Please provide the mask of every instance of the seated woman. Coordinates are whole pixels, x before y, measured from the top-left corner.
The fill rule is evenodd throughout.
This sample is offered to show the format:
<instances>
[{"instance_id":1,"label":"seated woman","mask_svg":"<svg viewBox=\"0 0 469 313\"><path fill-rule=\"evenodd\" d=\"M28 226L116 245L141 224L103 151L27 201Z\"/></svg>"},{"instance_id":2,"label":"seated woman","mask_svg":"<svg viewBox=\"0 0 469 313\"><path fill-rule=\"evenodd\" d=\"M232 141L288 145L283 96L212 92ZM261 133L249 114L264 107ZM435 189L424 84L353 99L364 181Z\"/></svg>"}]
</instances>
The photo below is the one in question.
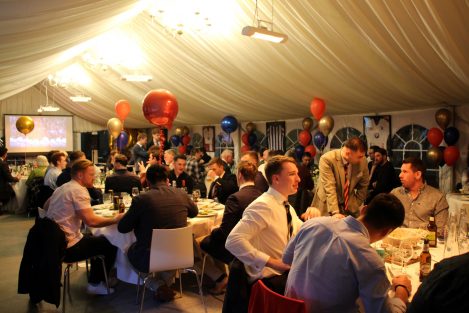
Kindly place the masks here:
<instances>
[{"instance_id":1,"label":"seated woman","mask_svg":"<svg viewBox=\"0 0 469 313\"><path fill-rule=\"evenodd\" d=\"M44 178L45 174L46 171L49 165L49 163L45 155L38 155L35 160L34 163L34 167L27 179L26 184L28 187L32 187L33 182L39 178Z\"/></svg>"}]
</instances>

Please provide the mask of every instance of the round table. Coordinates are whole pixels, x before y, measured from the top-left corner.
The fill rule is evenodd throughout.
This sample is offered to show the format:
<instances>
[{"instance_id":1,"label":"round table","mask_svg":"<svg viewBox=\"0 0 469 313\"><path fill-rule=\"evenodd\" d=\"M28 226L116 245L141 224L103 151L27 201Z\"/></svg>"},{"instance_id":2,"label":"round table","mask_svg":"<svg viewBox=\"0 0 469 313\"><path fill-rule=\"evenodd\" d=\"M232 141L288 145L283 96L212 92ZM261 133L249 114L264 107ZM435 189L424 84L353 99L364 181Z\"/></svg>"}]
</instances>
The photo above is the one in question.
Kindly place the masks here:
<instances>
[{"instance_id":1,"label":"round table","mask_svg":"<svg viewBox=\"0 0 469 313\"><path fill-rule=\"evenodd\" d=\"M12 187L14 191L16 196L8 202L5 206L6 211L11 212L15 212L13 213L18 214L26 212L26 209L27 201L25 201L27 196L27 187L26 183L27 179L27 176L22 176L20 180L17 182L12 184Z\"/></svg>"}]
</instances>

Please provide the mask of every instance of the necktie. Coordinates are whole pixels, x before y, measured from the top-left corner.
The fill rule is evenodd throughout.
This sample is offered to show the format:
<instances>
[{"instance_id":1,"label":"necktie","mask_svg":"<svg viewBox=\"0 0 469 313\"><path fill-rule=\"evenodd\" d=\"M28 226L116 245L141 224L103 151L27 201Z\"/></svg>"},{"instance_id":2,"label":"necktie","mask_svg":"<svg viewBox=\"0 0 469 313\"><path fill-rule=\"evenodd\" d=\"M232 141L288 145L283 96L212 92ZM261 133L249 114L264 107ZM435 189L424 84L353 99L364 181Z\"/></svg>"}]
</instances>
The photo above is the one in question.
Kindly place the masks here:
<instances>
[{"instance_id":1,"label":"necktie","mask_svg":"<svg viewBox=\"0 0 469 313\"><path fill-rule=\"evenodd\" d=\"M349 164L348 163L344 165L345 177L344 194L343 193L344 199L344 210L347 211L348 211L349 192L349 187L350 183L348 175L348 168Z\"/></svg>"},{"instance_id":2,"label":"necktie","mask_svg":"<svg viewBox=\"0 0 469 313\"><path fill-rule=\"evenodd\" d=\"M289 239L291 236L293 231L292 222L292 217L290 211L290 204L286 201L285 200L284 205L286 211L287 221L288 234L287 238Z\"/></svg>"}]
</instances>

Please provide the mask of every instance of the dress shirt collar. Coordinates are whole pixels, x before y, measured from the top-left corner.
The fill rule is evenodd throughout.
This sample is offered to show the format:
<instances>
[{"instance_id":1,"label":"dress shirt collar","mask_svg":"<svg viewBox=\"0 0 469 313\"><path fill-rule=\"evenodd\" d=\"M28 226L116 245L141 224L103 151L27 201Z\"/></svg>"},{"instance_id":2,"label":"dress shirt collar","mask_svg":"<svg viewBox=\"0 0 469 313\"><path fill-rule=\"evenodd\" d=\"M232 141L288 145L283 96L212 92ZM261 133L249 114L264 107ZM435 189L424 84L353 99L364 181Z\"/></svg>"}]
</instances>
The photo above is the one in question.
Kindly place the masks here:
<instances>
[{"instance_id":1,"label":"dress shirt collar","mask_svg":"<svg viewBox=\"0 0 469 313\"><path fill-rule=\"evenodd\" d=\"M344 218L343 221L351 227L349 228L351 228L362 233L366 238L370 239L370 236L368 231L364 224L355 218L351 216L348 216Z\"/></svg>"},{"instance_id":2,"label":"dress shirt collar","mask_svg":"<svg viewBox=\"0 0 469 313\"><path fill-rule=\"evenodd\" d=\"M424 184L419 188L418 192L418 196L424 191L427 185L426 183L422 183ZM402 185L401 189L402 193L409 195L410 195L410 190L405 188Z\"/></svg>"},{"instance_id":3,"label":"dress shirt collar","mask_svg":"<svg viewBox=\"0 0 469 313\"><path fill-rule=\"evenodd\" d=\"M254 182L246 182L244 183L239 186L239 190L240 190L245 187L249 186L253 186L255 185Z\"/></svg>"},{"instance_id":4,"label":"dress shirt collar","mask_svg":"<svg viewBox=\"0 0 469 313\"><path fill-rule=\"evenodd\" d=\"M277 202L281 205L283 205L285 201L288 201L288 199L274 188L273 187L269 187L268 191L265 193L267 193L273 196Z\"/></svg>"},{"instance_id":5,"label":"dress shirt collar","mask_svg":"<svg viewBox=\"0 0 469 313\"><path fill-rule=\"evenodd\" d=\"M342 155L342 148L340 151L340 159L341 159L344 166L349 164L350 163L346 160L344 158Z\"/></svg>"}]
</instances>

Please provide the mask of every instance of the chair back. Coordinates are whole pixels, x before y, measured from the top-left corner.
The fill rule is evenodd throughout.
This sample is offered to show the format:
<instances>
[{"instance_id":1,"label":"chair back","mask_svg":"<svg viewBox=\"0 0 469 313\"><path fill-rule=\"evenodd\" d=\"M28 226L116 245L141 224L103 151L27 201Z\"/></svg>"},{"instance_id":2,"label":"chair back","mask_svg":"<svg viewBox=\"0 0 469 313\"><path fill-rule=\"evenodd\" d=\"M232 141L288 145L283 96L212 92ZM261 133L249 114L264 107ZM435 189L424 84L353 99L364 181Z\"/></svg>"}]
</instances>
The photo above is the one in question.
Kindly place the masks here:
<instances>
[{"instance_id":1,"label":"chair back","mask_svg":"<svg viewBox=\"0 0 469 313\"><path fill-rule=\"evenodd\" d=\"M193 239L192 230L192 224L186 227L171 229L153 229L152 236L149 268L149 272L156 272L172 270L192 267L194 264Z\"/></svg>"},{"instance_id":2,"label":"chair back","mask_svg":"<svg viewBox=\"0 0 469 313\"><path fill-rule=\"evenodd\" d=\"M248 313L282 313L286 312L293 313L306 313L306 308L304 300L299 300L287 297L274 292L267 287L265 285L261 280L258 280L252 288L250 298L249 304Z\"/></svg>"}]
</instances>

